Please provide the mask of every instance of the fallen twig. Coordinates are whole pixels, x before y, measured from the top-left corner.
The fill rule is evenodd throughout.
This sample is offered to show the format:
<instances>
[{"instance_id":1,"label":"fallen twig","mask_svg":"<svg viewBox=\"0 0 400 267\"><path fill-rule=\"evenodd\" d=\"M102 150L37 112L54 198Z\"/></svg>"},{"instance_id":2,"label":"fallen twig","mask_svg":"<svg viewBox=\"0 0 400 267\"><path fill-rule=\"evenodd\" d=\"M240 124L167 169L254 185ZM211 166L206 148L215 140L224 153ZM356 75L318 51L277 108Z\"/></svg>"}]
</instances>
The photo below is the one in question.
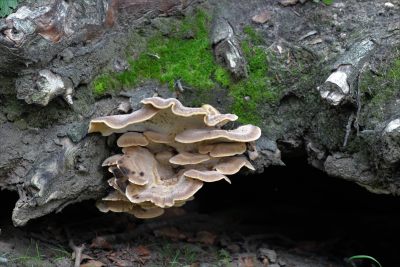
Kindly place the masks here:
<instances>
[{"instance_id":1,"label":"fallen twig","mask_svg":"<svg viewBox=\"0 0 400 267\"><path fill-rule=\"evenodd\" d=\"M79 267L82 259L82 253L85 247L83 243L81 246L76 246L70 238L69 245L74 252L75 256L75 258L74 267Z\"/></svg>"}]
</instances>

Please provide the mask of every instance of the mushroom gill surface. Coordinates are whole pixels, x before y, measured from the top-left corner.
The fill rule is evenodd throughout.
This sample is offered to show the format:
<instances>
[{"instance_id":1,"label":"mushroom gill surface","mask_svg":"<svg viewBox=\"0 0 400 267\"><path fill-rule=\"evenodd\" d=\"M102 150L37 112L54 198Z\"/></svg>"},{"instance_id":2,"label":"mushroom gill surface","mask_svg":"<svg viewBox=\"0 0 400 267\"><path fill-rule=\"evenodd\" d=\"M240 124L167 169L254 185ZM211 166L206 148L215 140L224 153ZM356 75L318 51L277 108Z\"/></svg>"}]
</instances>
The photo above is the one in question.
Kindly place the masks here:
<instances>
[{"instance_id":1,"label":"mushroom gill surface","mask_svg":"<svg viewBox=\"0 0 400 267\"><path fill-rule=\"evenodd\" d=\"M142 100L143 107L129 114L109 116L93 119L89 126L89 132L99 132L105 136L115 133L122 133L117 142L117 146L121 148L122 154L112 155L103 162L102 166L107 167L114 176L107 181L114 191L96 203L101 212L124 212L132 214L138 218L152 218L162 215L165 208L182 206L186 202L192 200L196 192L203 186L204 182L213 182L221 180L231 181L225 176L238 173L243 166L254 171L254 168L245 155L248 144L258 139L261 134L260 128L253 125L244 125L232 130L226 130L221 127L230 122L237 120L237 116L233 114L222 114L215 108L207 104L197 108L186 107L176 99L171 98L167 99L153 97Z\"/></svg>"}]
</instances>

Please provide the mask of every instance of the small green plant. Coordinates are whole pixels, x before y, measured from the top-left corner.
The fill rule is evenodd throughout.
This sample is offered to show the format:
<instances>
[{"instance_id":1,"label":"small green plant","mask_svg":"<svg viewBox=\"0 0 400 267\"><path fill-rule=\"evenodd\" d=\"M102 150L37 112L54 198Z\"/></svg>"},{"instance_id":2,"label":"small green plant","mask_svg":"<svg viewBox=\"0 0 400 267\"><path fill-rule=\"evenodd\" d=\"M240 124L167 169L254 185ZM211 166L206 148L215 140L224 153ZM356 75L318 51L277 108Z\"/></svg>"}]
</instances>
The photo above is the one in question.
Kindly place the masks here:
<instances>
[{"instance_id":1,"label":"small green plant","mask_svg":"<svg viewBox=\"0 0 400 267\"><path fill-rule=\"evenodd\" d=\"M334 0L313 0L313 2L317 3L321 2L325 4L325 5L329 5L333 4Z\"/></svg>"},{"instance_id":2,"label":"small green plant","mask_svg":"<svg viewBox=\"0 0 400 267\"><path fill-rule=\"evenodd\" d=\"M253 46L254 45L260 45L264 44L264 42L263 38L253 27L249 26L245 26L243 29L243 31L246 35L247 36L246 40L251 42Z\"/></svg>"},{"instance_id":3,"label":"small green plant","mask_svg":"<svg viewBox=\"0 0 400 267\"><path fill-rule=\"evenodd\" d=\"M30 243L30 244L23 255L15 257L10 257L10 262L17 264L19 266L43 266L43 262L44 256L40 251L38 242L33 243L32 239Z\"/></svg>"},{"instance_id":4,"label":"small green plant","mask_svg":"<svg viewBox=\"0 0 400 267\"><path fill-rule=\"evenodd\" d=\"M54 260L58 260L64 258L70 258L71 254L69 251L67 251L64 247L58 246L54 247L50 246L48 248L52 253L52 259Z\"/></svg>"},{"instance_id":5,"label":"small green plant","mask_svg":"<svg viewBox=\"0 0 400 267\"><path fill-rule=\"evenodd\" d=\"M12 13L13 10L17 7L18 1L19 0L0 0L0 18L5 17Z\"/></svg>"},{"instance_id":6,"label":"small green plant","mask_svg":"<svg viewBox=\"0 0 400 267\"><path fill-rule=\"evenodd\" d=\"M160 253L164 263L164 266L173 267L182 266L186 266L192 264L196 262L198 256L198 252L196 251L191 247L187 245L177 247L173 246L168 241L164 241L166 242L162 245Z\"/></svg>"},{"instance_id":7,"label":"small green plant","mask_svg":"<svg viewBox=\"0 0 400 267\"><path fill-rule=\"evenodd\" d=\"M224 249L220 249L218 252L217 257L218 255L218 266L224 266L222 267L230 266L231 264L231 260L232 258L229 252Z\"/></svg>"},{"instance_id":8,"label":"small green plant","mask_svg":"<svg viewBox=\"0 0 400 267\"><path fill-rule=\"evenodd\" d=\"M377 267L382 267L382 266L379 262L379 261L372 257L367 255L355 255L350 257L346 260L349 262L355 267L356 267L355 263L353 263L357 260L366 260L372 262L372 263L377 265Z\"/></svg>"}]
</instances>

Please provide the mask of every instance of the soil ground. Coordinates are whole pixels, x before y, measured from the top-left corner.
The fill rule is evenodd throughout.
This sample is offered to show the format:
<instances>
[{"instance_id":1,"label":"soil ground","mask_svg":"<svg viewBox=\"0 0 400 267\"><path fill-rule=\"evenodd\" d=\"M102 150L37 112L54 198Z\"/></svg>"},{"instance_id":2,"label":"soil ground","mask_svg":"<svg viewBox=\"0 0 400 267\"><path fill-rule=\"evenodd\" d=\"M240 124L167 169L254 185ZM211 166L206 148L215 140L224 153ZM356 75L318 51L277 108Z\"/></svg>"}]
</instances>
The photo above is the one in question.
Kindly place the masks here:
<instances>
[{"instance_id":1,"label":"soil ground","mask_svg":"<svg viewBox=\"0 0 400 267\"><path fill-rule=\"evenodd\" d=\"M394 210L400 205L400 200L387 195L374 195L355 185L341 180L325 177L323 173L299 163L293 164L287 163L287 167L271 168L262 176L232 177L233 184L216 183L205 186L196 199L181 209L171 210L161 218L146 221L138 220L124 214L103 214L97 211L93 202L85 202L68 207L61 212L33 221L23 228L14 228L11 224L12 205L16 199L16 194L2 192L0 225L2 232L0 238L0 258L9 262L5 266L72 266L70 240L78 246L84 244L82 266L246 266L286 266L347 266L344 258L360 254L370 255L376 258L386 267L395 265L398 260L396 254L397 226L400 221L400 215ZM369 262L364 260L353 266L374 266Z\"/></svg>"}]
</instances>

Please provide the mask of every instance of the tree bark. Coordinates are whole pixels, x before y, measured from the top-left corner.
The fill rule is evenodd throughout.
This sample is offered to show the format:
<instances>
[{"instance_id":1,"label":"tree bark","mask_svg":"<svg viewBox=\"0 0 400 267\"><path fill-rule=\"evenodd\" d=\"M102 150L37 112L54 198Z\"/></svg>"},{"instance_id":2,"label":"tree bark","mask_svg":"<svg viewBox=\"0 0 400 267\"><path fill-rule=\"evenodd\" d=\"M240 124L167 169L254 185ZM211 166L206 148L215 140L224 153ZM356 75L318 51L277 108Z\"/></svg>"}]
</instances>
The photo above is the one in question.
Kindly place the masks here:
<instances>
[{"instance_id":1,"label":"tree bark","mask_svg":"<svg viewBox=\"0 0 400 267\"><path fill-rule=\"evenodd\" d=\"M124 95L94 99L88 84L106 67L118 70L118 64L124 57L124 50L132 41L133 32L138 29L145 31L152 27L151 22L159 16L178 17L189 15L194 7L201 6L213 17L211 41L217 62L225 65L237 79L246 79L248 68L240 43L244 36L244 26L252 24L262 36L263 42L260 46L274 57L269 69L285 87L276 102L265 101L259 108L262 120L263 137L256 143L260 157L255 162L258 172L269 172L265 167L282 164L281 156L285 158L303 155L307 157L310 164L333 176L353 181L376 193L398 194L400 188L398 167L400 159L400 116L398 88L378 103L380 85L375 83L363 90L363 81L371 77L375 81L399 58L400 26L399 1L393 1L395 7L387 7L376 1L346 1L327 6L310 1L292 6L284 6L273 0L224 1L134 0L116 0L76 1L45 0L21 2L17 11L0 22L0 188L18 191L20 198L16 204L13 216L14 225L24 225L30 220L61 209L67 205L87 199L99 199L107 190L106 175L100 164L115 148L113 137L105 138L98 135L87 135L88 122L94 117L118 113L118 107L122 102L129 103L134 110L141 98L155 94L165 97L178 97L185 103L197 96L188 91L178 95L172 93L164 86L151 82L141 87L125 91ZM266 10L272 17L264 23L252 22L251 18ZM229 105L234 99L227 97L228 101L211 100L213 105L222 110L229 110ZM295 66L305 66L300 73L295 73ZM391 76L395 84L400 77Z\"/></svg>"}]
</instances>

